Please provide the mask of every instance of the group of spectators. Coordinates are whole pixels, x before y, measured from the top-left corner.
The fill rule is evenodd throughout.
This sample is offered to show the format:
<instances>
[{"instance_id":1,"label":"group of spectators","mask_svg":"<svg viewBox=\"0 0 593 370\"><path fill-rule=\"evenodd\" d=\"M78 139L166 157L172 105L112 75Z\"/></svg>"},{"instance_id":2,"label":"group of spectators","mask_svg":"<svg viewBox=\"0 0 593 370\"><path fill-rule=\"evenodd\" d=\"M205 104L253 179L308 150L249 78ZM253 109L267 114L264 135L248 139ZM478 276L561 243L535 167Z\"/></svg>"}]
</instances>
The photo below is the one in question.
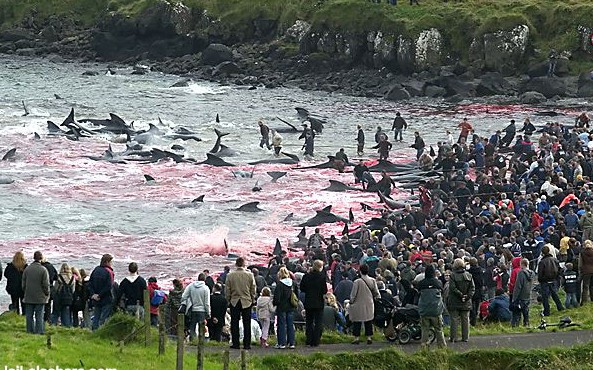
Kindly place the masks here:
<instances>
[{"instance_id":1,"label":"group of spectators","mask_svg":"<svg viewBox=\"0 0 593 370\"><path fill-rule=\"evenodd\" d=\"M571 126L550 122L538 130L527 118L519 131L513 122L488 137L478 136L467 119L459 124L461 133L456 143L448 132L446 140L438 143L438 153L420 153L431 158L424 163L443 172L441 177L419 182L419 206L410 206L394 211L383 208L380 218L374 218L356 232L325 238L318 229L309 238L300 257L288 257L285 251L271 259L268 266L246 266L242 257L237 260L235 272L226 269L215 280L207 273L200 274L197 281L184 288L180 281L174 281L174 289L150 311L154 324L162 304L168 307L168 320L176 320L176 312L184 312L189 319L190 335L194 338L197 324L204 323L211 339L220 340L229 320L231 348L240 348L241 331L244 348L251 348L252 332L258 331L260 346L267 347L269 331L276 330L278 348L295 348L294 326L304 322L308 346L319 346L323 328L353 333L353 344L359 344L363 325L367 343L372 343L373 321L377 322L380 302L386 301L395 306L418 305L423 331L435 330L439 345L446 345L442 335L442 323L451 323L450 341L469 341L469 327L481 320L510 321L512 325L529 325L529 307L535 297L542 301L544 317L550 314L550 297L559 311L590 302L593 272L593 216L592 207L593 145L587 114L581 114ZM5 270L12 307L17 313L24 302L28 331L43 333L43 314L49 299L53 298L52 322L68 326L76 323L81 308L75 306L81 290L82 310L93 309L91 329L102 325L115 306L137 315L143 315L142 291L149 289L151 300L161 291L154 277L146 281L137 275L137 264L129 264L129 275L114 289L115 278L111 266L112 256L106 254L90 276L65 264L57 272L37 251L29 267L20 251ZM60 303L60 297L68 297L61 286L71 286L72 302ZM566 292L565 302L561 302L558 293L560 286ZM403 123L395 126L400 140ZM536 145L530 138L539 135ZM461 325L461 337L456 331Z\"/></svg>"}]
</instances>

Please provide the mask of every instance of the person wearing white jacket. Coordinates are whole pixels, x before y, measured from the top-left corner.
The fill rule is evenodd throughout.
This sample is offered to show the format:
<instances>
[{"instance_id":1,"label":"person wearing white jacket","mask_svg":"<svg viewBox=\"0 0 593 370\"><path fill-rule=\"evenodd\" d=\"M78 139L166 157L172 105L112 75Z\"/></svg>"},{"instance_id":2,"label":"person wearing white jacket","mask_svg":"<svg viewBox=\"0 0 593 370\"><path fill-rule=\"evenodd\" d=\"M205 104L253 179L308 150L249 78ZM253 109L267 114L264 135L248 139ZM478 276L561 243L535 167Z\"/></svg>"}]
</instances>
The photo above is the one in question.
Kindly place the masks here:
<instances>
[{"instance_id":1,"label":"person wearing white jacket","mask_svg":"<svg viewBox=\"0 0 593 370\"><path fill-rule=\"evenodd\" d=\"M271 318L274 313L274 307L272 302L271 293L270 289L267 287L262 288L261 296L257 300L256 307L257 317L260 323L262 333L260 339L260 345L265 348L269 347L267 342L271 320Z\"/></svg>"},{"instance_id":2,"label":"person wearing white jacket","mask_svg":"<svg viewBox=\"0 0 593 370\"><path fill-rule=\"evenodd\" d=\"M200 273L197 281L191 284L184 290L181 301L180 312L185 312L186 315L190 314L190 327L189 325L190 337L193 340L196 336L196 327L198 323L205 326L205 322L210 316L211 309L210 304L210 291L205 282L207 276L203 273Z\"/></svg>"}]
</instances>

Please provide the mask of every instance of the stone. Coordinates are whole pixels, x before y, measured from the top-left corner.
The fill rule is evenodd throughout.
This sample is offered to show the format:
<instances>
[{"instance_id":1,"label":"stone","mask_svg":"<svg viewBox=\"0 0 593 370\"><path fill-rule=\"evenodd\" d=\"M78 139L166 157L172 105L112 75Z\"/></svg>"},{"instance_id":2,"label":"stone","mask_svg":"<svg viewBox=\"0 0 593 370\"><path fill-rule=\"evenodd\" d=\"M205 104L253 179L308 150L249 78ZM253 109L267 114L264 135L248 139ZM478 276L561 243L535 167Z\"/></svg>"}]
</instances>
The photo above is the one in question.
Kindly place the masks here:
<instances>
[{"instance_id":1,"label":"stone","mask_svg":"<svg viewBox=\"0 0 593 370\"><path fill-rule=\"evenodd\" d=\"M517 70L525 63L525 59L527 55L527 47L529 43L530 31L528 25L519 25L510 30L501 30L493 33L483 34L481 48L476 46L476 50L483 50L483 59L485 68L499 72L505 75L509 75L516 74ZM477 44L481 43L478 39Z\"/></svg>"},{"instance_id":2,"label":"stone","mask_svg":"<svg viewBox=\"0 0 593 370\"><path fill-rule=\"evenodd\" d=\"M227 75L238 74L243 73L241 69L236 63L228 61L226 61L221 63L214 68L212 72L212 76Z\"/></svg>"},{"instance_id":3,"label":"stone","mask_svg":"<svg viewBox=\"0 0 593 370\"><path fill-rule=\"evenodd\" d=\"M519 99L522 104L537 104L545 102L547 99L544 95L538 92L534 91L527 91L519 96Z\"/></svg>"},{"instance_id":4,"label":"stone","mask_svg":"<svg viewBox=\"0 0 593 370\"><path fill-rule=\"evenodd\" d=\"M561 96L566 96L567 91L567 87L564 80L560 78L550 77L536 77L531 79L525 83L520 87L520 94L529 91L534 91L538 92L542 94L547 98L551 98L556 95Z\"/></svg>"},{"instance_id":5,"label":"stone","mask_svg":"<svg viewBox=\"0 0 593 370\"><path fill-rule=\"evenodd\" d=\"M440 97L444 97L447 93L446 89L442 87L434 85L428 85L425 87L424 94L425 96L433 98Z\"/></svg>"},{"instance_id":6,"label":"stone","mask_svg":"<svg viewBox=\"0 0 593 370\"><path fill-rule=\"evenodd\" d=\"M442 37L439 31L435 27L421 32L415 42L415 64L417 69L420 70L428 68L434 65L438 65L441 63L441 59Z\"/></svg>"},{"instance_id":7,"label":"stone","mask_svg":"<svg viewBox=\"0 0 593 370\"><path fill-rule=\"evenodd\" d=\"M385 99L390 101L394 101L407 100L411 98L411 94L404 88L400 86L393 86L388 92L385 96Z\"/></svg>"},{"instance_id":8,"label":"stone","mask_svg":"<svg viewBox=\"0 0 593 370\"><path fill-rule=\"evenodd\" d=\"M415 70L415 61L414 44L411 40L400 35L397 41L397 71L405 75L411 75Z\"/></svg>"},{"instance_id":9,"label":"stone","mask_svg":"<svg viewBox=\"0 0 593 370\"><path fill-rule=\"evenodd\" d=\"M578 83L577 96L582 97L593 97L593 71L589 72L584 72L579 75Z\"/></svg>"},{"instance_id":10,"label":"stone","mask_svg":"<svg viewBox=\"0 0 593 370\"><path fill-rule=\"evenodd\" d=\"M310 32L311 28L311 24L307 22L301 20L297 20L294 25L287 29L284 36L287 41L291 41L293 42L300 43L306 35Z\"/></svg>"},{"instance_id":11,"label":"stone","mask_svg":"<svg viewBox=\"0 0 593 370\"><path fill-rule=\"evenodd\" d=\"M202 53L201 61L205 65L216 66L223 62L228 61L233 61L233 54L232 50L228 46L221 44L210 44Z\"/></svg>"},{"instance_id":12,"label":"stone","mask_svg":"<svg viewBox=\"0 0 593 370\"><path fill-rule=\"evenodd\" d=\"M506 82L501 74L497 72L489 72L483 75L482 75L476 87L476 95L479 96L504 95L508 94L508 90L506 84Z\"/></svg>"}]
</instances>

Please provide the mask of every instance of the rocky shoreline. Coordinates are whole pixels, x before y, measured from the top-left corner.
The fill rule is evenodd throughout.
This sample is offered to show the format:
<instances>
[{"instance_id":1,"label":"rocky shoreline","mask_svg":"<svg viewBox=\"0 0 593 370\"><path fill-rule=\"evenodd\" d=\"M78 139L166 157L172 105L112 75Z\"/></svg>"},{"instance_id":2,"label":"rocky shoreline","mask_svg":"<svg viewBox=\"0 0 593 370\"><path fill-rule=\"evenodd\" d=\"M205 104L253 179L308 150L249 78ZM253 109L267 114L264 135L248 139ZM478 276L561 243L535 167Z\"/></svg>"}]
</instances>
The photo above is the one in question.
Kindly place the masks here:
<instances>
[{"instance_id":1,"label":"rocky shoreline","mask_svg":"<svg viewBox=\"0 0 593 370\"><path fill-rule=\"evenodd\" d=\"M133 73L145 73L154 70L190 78L248 86L252 88L288 86L397 101L418 97L443 98L453 103L470 98L501 96L510 103L540 104L552 100L569 97L593 98L593 78L587 70L578 76L569 76L567 55L558 59L554 77L547 77L548 61L527 62L529 31L527 26L518 26L511 30L486 35L471 45L476 57L466 62L455 61L444 54L438 31L434 29L424 32L415 40L385 35L378 32L362 35L348 35L314 32L306 22L298 21L287 30L280 30L275 21L263 19L253 23L253 36L245 39L222 31L223 27L203 14L198 15L182 5L171 5L164 1L148 9L140 16L133 19L113 12L92 27L84 27L70 19L55 16L40 20L33 14L14 27L0 32L0 53L12 55L46 57L51 61L115 62L149 67L135 69ZM516 73L520 65L524 66L524 73Z\"/></svg>"}]
</instances>

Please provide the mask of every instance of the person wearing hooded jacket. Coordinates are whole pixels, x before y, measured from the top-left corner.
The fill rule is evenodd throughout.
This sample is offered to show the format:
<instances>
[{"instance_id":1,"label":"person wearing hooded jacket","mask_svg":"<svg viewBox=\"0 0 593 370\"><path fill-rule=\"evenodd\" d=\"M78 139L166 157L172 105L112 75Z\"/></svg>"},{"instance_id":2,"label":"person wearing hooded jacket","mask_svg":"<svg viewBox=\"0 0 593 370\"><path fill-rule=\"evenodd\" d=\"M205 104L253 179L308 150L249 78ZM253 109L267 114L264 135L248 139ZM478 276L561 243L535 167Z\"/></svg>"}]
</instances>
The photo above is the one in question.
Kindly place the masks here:
<instances>
[{"instance_id":1,"label":"person wearing hooded jacket","mask_svg":"<svg viewBox=\"0 0 593 370\"><path fill-rule=\"evenodd\" d=\"M475 286L471 274L465 270L465 263L461 258L456 258L453 264L453 271L450 278L449 285L448 300L447 304L449 313L451 318L451 334L450 341L453 342L457 341L457 328L461 323L461 340L466 343L469 338L469 317L472 306L472 300L475 290Z\"/></svg>"},{"instance_id":2,"label":"person wearing hooded jacket","mask_svg":"<svg viewBox=\"0 0 593 370\"><path fill-rule=\"evenodd\" d=\"M135 315L138 313L140 320L144 315L144 300L143 293L147 286L146 280L138 274L138 266L136 262L131 262L128 267L129 275L124 278L119 285L118 295L115 302L119 302L124 296L124 304L126 312L131 315Z\"/></svg>"},{"instance_id":3,"label":"person wearing hooded jacket","mask_svg":"<svg viewBox=\"0 0 593 370\"><path fill-rule=\"evenodd\" d=\"M593 213L590 208L587 208L586 212L581 217L579 221L579 225L581 226L583 233L583 240L593 240Z\"/></svg>"},{"instance_id":4,"label":"person wearing hooded jacket","mask_svg":"<svg viewBox=\"0 0 593 370\"><path fill-rule=\"evenodd\" d=\"M515 283L512 290L511 301L515 307L520 307L520 309L511 310L512 315L511 320L511 326L518 326L522 315L523 317L523 326L529 326L529 307L530 299L535 273L529 269L529 260L525 258L520 260L520 270L517 274Z\"/></svg>"},{"instance_id":5,"label":"person wearing hooded jacket","mask_svg":"<svg viewBox=\"0 0 593 370\"><path fill-rule=\"evenodd\" d=\"M196 328L197 324L204 325L205 321L210 317L211 308L210 303L210 290L206 284L206 274L201 272L198 276L198 281L191 284L184 290L182 297L180 310L185 309L185 313L186 315L190 314L190 323L189 327L190 335L190 339L194 339L196 336Z\"/></svg>"},{"instance_id":6,"label":"person wearing hooded jacket","mask_svg":"<svg viewBox=\"0 0 593 370\"><path fill-rule=\"evenodd\" d=\"M442 297L442 293L443 287L442 282L435 277L435 269L433 264L429 264L424 271L425 278L418 283L417 288L419 292L419 299L418 304L421 321L422 338L421 340L422 346L428 348L429 344L429 333L431 328L435 331L437 346L441 348L446 347L443 331L443 322L442 315L444 308Z\"/></svg>"},{"instance_id":7,"label":"person wearing hooded jacket","mask_svg":"<svg viewBox=\"0 0 593 370\"><path fill-rule=\"evenodd\" d=\"M296 286L294 284L286 267L281 267L278 273L278 279L273 298L273 304L276 308L277 324L277 344L275 348L279 349L283 349L288 346L291 350L295 348L295 332L293 320L295 308L291 303L291 293L294 291L298 298L298 292Z\"/></svg>"},{"instance_id":8,"label":"person wearing hooded jacket","mask_svg":"<svg viewBox=\"0 0 593 370\"><path fill-rule=\"evenodd\" d=\"M160 290L161 289L157 282L157 278L153 276L148 279L148 283L147 287L149 292L149 298L152 302L155 291ZM151 326L158 326L159 309L159 305L153 305L151 301L150 308ZM167 296L165 296L161 304L165 304L167 301Z\"/></svg>"}]
</instances>

